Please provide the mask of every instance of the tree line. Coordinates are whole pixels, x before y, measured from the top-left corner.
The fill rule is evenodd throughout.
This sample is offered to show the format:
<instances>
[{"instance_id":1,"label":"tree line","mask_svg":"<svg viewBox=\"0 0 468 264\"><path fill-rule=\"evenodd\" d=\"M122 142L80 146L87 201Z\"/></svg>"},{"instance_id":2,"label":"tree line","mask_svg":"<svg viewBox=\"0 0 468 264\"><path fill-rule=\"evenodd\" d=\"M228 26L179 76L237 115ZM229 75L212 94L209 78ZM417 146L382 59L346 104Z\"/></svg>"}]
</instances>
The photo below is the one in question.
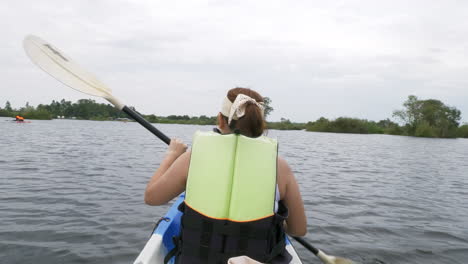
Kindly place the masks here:
<instances>
[{"instance_id":1,"label":"tree line","mask_svg":"<svg viewBox=\"0 0 468 264\"><path fill-rule=\"evenodd\" d=\"M446 105L439 100L432 99L422 100L411 94L403 104L403 109L394 111L392 116L400 122L400 124L387 119L376 122L363 119L349 118L341 117L331 121L323 117L314 122L309 122L305 125L305 129L309 131L347 133L377 134L384 134L414 136L419 137L455 138L460 137L468 138L468 124L460 125L461 113L458 109Z\"/></svg>"},{"instance_id":2,"label":"tree line","mask_svg":"<svg viewBox=\"0 0 468 264\"><path fill-rule=\"evenodd\" d=\"M7 101L4 108L0 108L0 116L9 117L9 116L13 117L19 115L27 119L35 119L48 120L59 117L72 118L88 120L104 120L121 118L125 118L126 115L109 104L97 103L93 100L89 99L81 99L74 103L63 99L59 101L52 100L51 104L39 104L37 107L31 106L27 102L25 106L15 110L11 105L9 101Z\"/></svg>"},{"instance_id":3,"label":"tree line","mask_svg":"<svg viewBox=\"0 0 468 264\"><path fill-rule=\"evenodd\" d=\"M403 109L394 111L392 117L396 119L396 123L388 118L377 122L364 119L342 117L332 120L322 117L314 121L303 123L292 122L288 119L283 118L278 122L267 122L267 127L271 129L288 130L302 130L319 132L377 134L404 135L408 136L452 138L461 137L468 138L468 124L460 125L461 113L458 109L446 105L438 99L421 100L411 94L403 104ZM20 115L28 119L50 119L58 117L72 118L88 120L114 120L128 117L110 104L97 103L90 99L81 99L74 103L63 99L59 101L53 100L51 104L41 104L36 107L30 106L27 102L24 107L15 110L7 100L4 108L0 108L0 116L12 117ZM151 123L188 124L207 125L216 125L216 116L209 117L204 115L198 116L179 115L159 116L151 114L143 116ZM270 98L265 98L265 118L275 109L272 108Z\"/></svg>"}]
</instances>

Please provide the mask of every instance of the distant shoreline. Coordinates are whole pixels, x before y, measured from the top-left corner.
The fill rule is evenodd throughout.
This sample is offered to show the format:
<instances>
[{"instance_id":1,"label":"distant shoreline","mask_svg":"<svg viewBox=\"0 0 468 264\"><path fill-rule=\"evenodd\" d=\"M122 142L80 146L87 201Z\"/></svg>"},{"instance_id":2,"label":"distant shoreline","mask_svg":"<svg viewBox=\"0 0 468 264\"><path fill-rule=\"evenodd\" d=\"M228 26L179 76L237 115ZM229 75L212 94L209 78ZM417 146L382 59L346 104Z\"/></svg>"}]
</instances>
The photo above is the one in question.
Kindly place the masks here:
<instances>
[{"instance_id":1,"label":"distant shoreline","mask_svg":"<svg viewBox=\"0 0 468 264\"><path fill-rule=\"evenodd\" d=\"M274 130L302 130L314 132L348 133L355 134L382 134L439 138L468 138L468 124L460 125L461 113L458 109L445 105L441 101L432 99L426 100L420 100L415 96L410 95L404 105L405 109L394 111L393 116L400 120L402 125L387 118L378 122L365 119L342 117L331 120L324 117L306 123L296 122L283 118L278 122L267 122L267 128ZM121 111L109 104L98 103L90 99L81 99L74 103L63 99L59 101L54 100L48 105L41 104L35 107L28 104L18 109L12 108L8 100L4 108L0 108L0 116L9 117L21 116L27 119L36 120L66 119L75 120L110 121L133 122ZM172 115L166 116L146 115L139 113L151 123L164 124L216 125L217 121L216 116L206 116ZM274 110L269 106L269 112ZM265 112L266 118L269 113Z\"/></svg>"},{"instance_id":2,"label":"distant shoreline","mask_svg":"<svg viewBox=\"0 0 468 264\"><path fill-rule=\"evenodd\" d=\"M281 124L283 122L267 122L267 130L293 131L301 131L321 133L344 134L369 135L388 135L395 136L414 137L419 138L416 136L401 134L379 133L367 133L345 132L321 131L315 131L307 130L307 123L295 123L293 128L289 129L287 125ZM95 119L61 118L46 119L48 120L40 119L29 119L32 120L36 120L49 121L53 120L84 121L94 121L99 122L103 121L107 122L111 121L112 122L120 122L125 123L130 122L135 123L136 121L130 119L126 120L116 120L112 119L100 120ZM209 126L213 127L217 124L207 124L187 123L179 122L176 121L172 122L149 122L152 124L165 124L186 125L190 125ZM445 138L447 139L468 138L468 137L455 137L453 138ZM298 125L302 125L305 127L298 130ZM0 118L11 118L9 117L0 116ZM3 120L6 121L16 121L13 119L9 120Z\"/></svg>"}]
</instances>

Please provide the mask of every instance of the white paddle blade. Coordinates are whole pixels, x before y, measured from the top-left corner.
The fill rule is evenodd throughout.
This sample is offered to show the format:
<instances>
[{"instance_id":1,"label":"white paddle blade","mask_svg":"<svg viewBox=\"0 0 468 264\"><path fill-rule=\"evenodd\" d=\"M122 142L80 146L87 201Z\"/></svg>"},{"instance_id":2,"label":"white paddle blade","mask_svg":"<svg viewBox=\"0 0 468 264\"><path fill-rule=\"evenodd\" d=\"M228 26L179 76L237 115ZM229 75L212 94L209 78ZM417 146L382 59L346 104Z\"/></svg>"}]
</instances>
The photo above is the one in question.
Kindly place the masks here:
<instances>
[{"instance_id":1,"label":"white paddle blade","mask_svg":"<svg viewBox=\"0 0 468 264\"><path fill-rule=\"evenodd\" d=\"M111 97L111 90L102 83L93 75L83 69L57 48L36 36L30 35L23 40L24 48L27 54L32 61L43 70L64 84L76 90L93 96L97 96L107 98Z\"/></svg>"}]
</instances>

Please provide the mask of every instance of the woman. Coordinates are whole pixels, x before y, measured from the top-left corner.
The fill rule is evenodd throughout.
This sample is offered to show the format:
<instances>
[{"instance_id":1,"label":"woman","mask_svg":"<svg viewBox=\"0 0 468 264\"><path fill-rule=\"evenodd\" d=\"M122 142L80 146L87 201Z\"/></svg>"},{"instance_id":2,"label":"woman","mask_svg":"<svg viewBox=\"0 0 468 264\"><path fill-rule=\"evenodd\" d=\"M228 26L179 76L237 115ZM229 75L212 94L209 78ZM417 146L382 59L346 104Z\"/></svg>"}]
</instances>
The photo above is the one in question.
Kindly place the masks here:
<instances>
[{"instance_id":1,"label":"woman","mask_svg":"<svg viewBox=\"0 0 468 264\"><path fill-rule=\"evenodd\" d=\"M160 166L148 183L145 193L145 202L150 205L163 205L186 190L185 202L180 210L184 211L182 232L178 239L179 246L173 253L178 256L177 263L226 263L227 258L238 255L245 255L262 262L287 263L288 257L284 249L284 232L293 236L304 236L306 232L306 217L298 185L290 168L285 160L277 156L277 141L262 136L265 129L265 122L263 112L263 97L253 90L244 88L234 88L229 91L217 118L219 134L199 132L195 135L192 150L187 152L187 146L177 139L172 139L166 155Z\"/></svg>"}]
</instances>

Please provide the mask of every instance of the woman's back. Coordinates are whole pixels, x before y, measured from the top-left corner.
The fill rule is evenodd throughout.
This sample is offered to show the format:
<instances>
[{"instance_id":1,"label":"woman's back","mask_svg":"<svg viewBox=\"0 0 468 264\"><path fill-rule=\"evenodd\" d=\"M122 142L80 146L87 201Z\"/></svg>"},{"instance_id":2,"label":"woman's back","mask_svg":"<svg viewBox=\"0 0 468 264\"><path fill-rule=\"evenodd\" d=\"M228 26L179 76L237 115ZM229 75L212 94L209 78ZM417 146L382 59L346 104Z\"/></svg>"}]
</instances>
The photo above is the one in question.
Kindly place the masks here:
<instances>
[{"instance_id":1,"label":"woman's back","mask_svg":"<svg viewBox=\"0 0 468 264\"><path fill-rule=\"evenodd\" d=\"M179 249L180 259L194 259L203 257L206 263L215 263L206 261L220 252L232 251L229 256L244 253L263 261L273 257L268 254L278 255L284 251L284 235L283 226L290 235L301 236L306 233L306 219L298 185L286 161L278 157L276 141L259 137L264 133L265 123L263 116L263 98L257 93L249 89L236 88L229 91L218 117L218 127L221 135L207 133L202 137L195 137L192 152L186 152L186 145L176 139L171 140L168 153L148 185L145 194L145 202L151 205L165 204L182 192L186 190L186 208L190 210L184 214L186 224L180 236L181 244L193 242L200 244L198 252L189 252L194 246ZM282 216L272 210L268 213L269 207L274 208L274 194L278 187L280 201L289 209L289 215L284 226ZM220 243L209 244L220 238L225 244L221 243L219 248L215 247ZM262 227L270 231L261 233ZM194 237L200 236L202 240L198 241ZM286 213L285 209L280 209L281 213ZM250 237L254 232L258 237ZM224 227L227 222L231 228ZM204 248L208 249L200 256ZM212 202L221 198L220 202ZM218 221L223 221L223 225Z\"/></svg>"}]
</instances>

